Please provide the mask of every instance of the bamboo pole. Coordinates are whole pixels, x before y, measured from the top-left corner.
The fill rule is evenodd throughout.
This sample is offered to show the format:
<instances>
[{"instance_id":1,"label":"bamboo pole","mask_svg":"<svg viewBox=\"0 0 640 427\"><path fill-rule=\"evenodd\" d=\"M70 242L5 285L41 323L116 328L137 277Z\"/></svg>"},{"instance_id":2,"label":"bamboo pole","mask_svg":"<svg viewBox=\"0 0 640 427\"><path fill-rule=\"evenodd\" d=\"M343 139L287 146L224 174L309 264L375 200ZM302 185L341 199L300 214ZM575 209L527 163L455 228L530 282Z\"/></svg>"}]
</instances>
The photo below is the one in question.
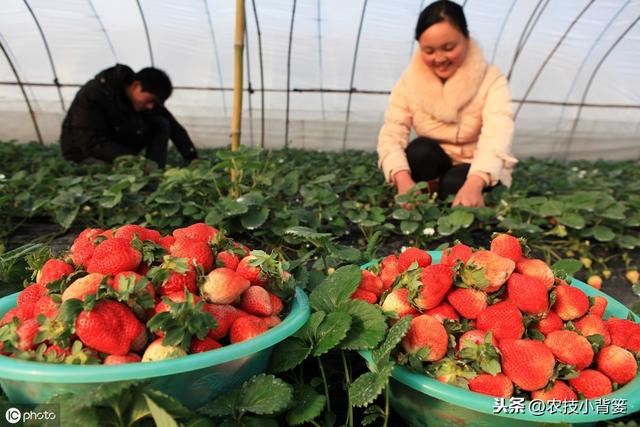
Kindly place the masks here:
<instances>
[{"instance_id":1,"label":"bamboo pole","mask_svg":"<svg viewBox=\"0 0 640 427\"><path fill-rule=\"evenodd\" d=\"M236 0L236 21L234 51L234 99L231 134L231 150L235 151L239 148L241 137L242 104L243 90L243 57L244 43L245 23L244 0Z\"/></svg>"}]
</instances>

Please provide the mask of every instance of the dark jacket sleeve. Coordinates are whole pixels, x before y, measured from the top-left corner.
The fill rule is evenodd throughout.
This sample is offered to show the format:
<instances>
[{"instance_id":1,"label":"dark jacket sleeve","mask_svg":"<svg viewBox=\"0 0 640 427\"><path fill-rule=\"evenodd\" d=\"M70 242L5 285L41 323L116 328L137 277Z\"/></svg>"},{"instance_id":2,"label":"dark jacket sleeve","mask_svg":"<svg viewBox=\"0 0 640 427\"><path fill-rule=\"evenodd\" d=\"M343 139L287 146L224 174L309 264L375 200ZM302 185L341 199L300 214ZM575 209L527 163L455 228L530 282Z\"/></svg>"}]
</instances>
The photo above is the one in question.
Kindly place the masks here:
<instances>
[{"instance_id":1,"label":"dark jacket sleeve","mask_svg":"<svg viewBox=\"0 0 640 427\"><path fill-rule=\"evenodd\" d=\"M184 159L188 161L195 159L198 157L197 151L185 128L179 123L166 107L160 107L160 113L167 118L169 122L171 131L170 138L173 143Z\"/></svg>"}]
</instances>

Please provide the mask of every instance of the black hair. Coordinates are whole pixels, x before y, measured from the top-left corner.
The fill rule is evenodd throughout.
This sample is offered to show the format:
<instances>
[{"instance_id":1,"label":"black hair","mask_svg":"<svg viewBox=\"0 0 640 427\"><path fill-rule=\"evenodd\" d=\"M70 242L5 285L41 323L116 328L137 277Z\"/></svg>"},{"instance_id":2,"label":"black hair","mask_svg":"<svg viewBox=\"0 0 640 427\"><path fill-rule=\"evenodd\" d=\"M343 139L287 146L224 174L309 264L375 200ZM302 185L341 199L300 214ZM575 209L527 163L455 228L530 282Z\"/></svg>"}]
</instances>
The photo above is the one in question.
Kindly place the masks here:
<instances>
[{"instance_id":1,"label":"black hair","mask_svg":"<svg viewBox=\"0 0 640 427\"><path fill-rule=\"evenodd\" d=\"M446 20L459 30L466 38L470 38L466 20L463 9L459 4L446 0L439 0L428 5L420 14L416 25L415 34L415 40L417 41L424 31L433 25Z\"/></svg>"},{"instance_id":2,"label":"black hair","mask_svg":"<svg viewBox=\"0 0 640 427\"><path fill-rule=\"evenodd\" d=\"M142 69L133 75L133 80L141 82L142 90L153 94L157 97L159 102L162 103L171 96L173 88L170 78L164 71L153 67L148 67Z\"/></svg>"}]
</instances>

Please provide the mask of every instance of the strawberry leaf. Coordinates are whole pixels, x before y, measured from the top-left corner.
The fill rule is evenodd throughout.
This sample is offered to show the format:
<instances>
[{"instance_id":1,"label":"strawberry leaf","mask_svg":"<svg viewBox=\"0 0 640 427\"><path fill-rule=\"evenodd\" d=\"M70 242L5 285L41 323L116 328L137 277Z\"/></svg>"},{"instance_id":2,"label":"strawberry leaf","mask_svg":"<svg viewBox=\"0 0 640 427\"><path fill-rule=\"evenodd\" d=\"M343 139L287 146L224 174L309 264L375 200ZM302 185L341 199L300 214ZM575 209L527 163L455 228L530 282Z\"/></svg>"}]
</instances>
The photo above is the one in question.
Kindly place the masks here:
<instances>
[{"instance_id":1,"label":"strawberry leaf","mask_svg":"<svg viewBox=\"0 0 640 427\"><path fill-rule=\"evenodd\" d=\"M314 332L314 340L315 344L313 350L313 356L317 357L329 351L337 346L346 336L351 326L352 320L351 316L349 314L341 312L333 312L328 314Z\"/></svg>"},{"instance_id":2,"label":"strawberry leaf","mask_svg":"<svg viewBox=\"0 0 640 427\"><path fill-rule=\"evenodd\" d=\"M379 367L383 362L388 361L391 353L406 334L410 326L411 321L413 317L409 315L404 317L394 324L389 330L385 339L379 347L373 350L372 354L373 362Z\"/></svg>"},{"instance_id":3,"label":"strawberry leaf","mask_svg":"<svg viewBox=\"0 0 640 427\"><path fill-rule=\"evenodd\" d=\"M394 365L391 361L383 364L377 372L369 372L362 375L355 380L351 385L349 389L349 395L353 406L360 407L366 406L373 402L387 385L393 369Z\"/></svg>"},{"instance_id":4,"label":"strawberry leaf","mask_svg":"<svg viewBox=\"0 0 640 427\"><path fill-rule=\"evenodd\" d=\"M291 410L287 413L286 418L288 424L294 426L310 422L319 416L323 411L326 401L326 397L318 393L311 387L302 383L294 389L294 395L293 400L295 404Z\"/></svg>"},{"instance_id":5,"label":"strawberry leaf","mask_svg":"<svg viewBox=\"0 0 640 427\"><path fill-rule=\"evenodd\" d=\"M312 350L311 345L300 338L290 337L280 343L275 347L270 360L270 369L274 372L283 372L292 369L304 361L310 354Z\"/></svg>"},{"instance_id":6,"label":"strawberry leaf","mask_svg":"<svg viewBox=\"0 0 640 427\"><path fill-rule=\"evenodd\" d=\"M586 337L593 349L595 355L596 354L600 351L601 348L605 346L605 341L604 337L600 334L594 334Z\"/></svg>"},{"instance_id":7,"label":"strawberry leaf","mask_svg":"<svg viewBox=\"0 0 640 427\"><path fill-rule=\"evenodd\" d=\"M282 380L272 375L260 374L250 379L242 385L241 390L240 397L238 401L238 408L240 411L249 412L262 415L268 415L277 413L288 407L292 401L293 394L293 390L291 386Z\"/></svg>"},{"instance_id":8,"label":"strawberry leaf","mask_svg":"<svg viewBox=\"0 0 640 427\"><path fill-rule=\"evenodd\" d=\"M351 301L351 296L358 286L360 282L362 274L360 268L355 265L348 265L339 268L332 274L313 290L309 298L310 305L314 310L319 311L331 312L336 310L338 306L346 302Z\"/></svg>"},{"instance_id":9,"label":"strawberry leaf","mask_svg":"<svg viewBox=\"0 0 640 427\"><path fill-rule=\"evenodd\" d=\"M379 306L369 304L360 300L350 300L340 305L339 310L349 314L352 319L351 327L346 337L340 344L340 348L349 350L372 349L383 339L387 331L387 326L385 318Z\"/></svg>"}]
</instances>

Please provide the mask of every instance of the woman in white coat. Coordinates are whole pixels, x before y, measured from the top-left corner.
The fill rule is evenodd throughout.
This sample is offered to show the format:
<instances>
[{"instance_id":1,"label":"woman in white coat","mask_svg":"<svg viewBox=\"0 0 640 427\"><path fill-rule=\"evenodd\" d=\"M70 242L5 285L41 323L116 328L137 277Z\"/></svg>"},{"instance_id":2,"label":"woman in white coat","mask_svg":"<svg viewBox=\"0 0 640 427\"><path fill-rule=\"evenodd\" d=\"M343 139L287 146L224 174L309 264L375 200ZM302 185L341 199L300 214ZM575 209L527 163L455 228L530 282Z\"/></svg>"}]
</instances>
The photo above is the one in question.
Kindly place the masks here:
<instances>
[{"instance_id":1,"label":"woman in white coat","mask_svg":"<svg viewBox=\"0 0 640 427\"><path fill-rule=\"evenodd\" d=\"M419 49L393 89L378 142L379 165L383 170L386 180L396 186L399 195L407 193L418 181L428 182L430 191L436 191L442 200L454 194L453 205L484 206L483 192L501 183L507 186L511 184L511 170L517 161L510 153L514 125L508 83L503 74L495 67L486 63L476 42L470 37L462 7L450 1L436 1L421 11L416 27L415 36ZM409 142L409 135L413 128L418 137Z\"/></svg>"}]
</instances>

